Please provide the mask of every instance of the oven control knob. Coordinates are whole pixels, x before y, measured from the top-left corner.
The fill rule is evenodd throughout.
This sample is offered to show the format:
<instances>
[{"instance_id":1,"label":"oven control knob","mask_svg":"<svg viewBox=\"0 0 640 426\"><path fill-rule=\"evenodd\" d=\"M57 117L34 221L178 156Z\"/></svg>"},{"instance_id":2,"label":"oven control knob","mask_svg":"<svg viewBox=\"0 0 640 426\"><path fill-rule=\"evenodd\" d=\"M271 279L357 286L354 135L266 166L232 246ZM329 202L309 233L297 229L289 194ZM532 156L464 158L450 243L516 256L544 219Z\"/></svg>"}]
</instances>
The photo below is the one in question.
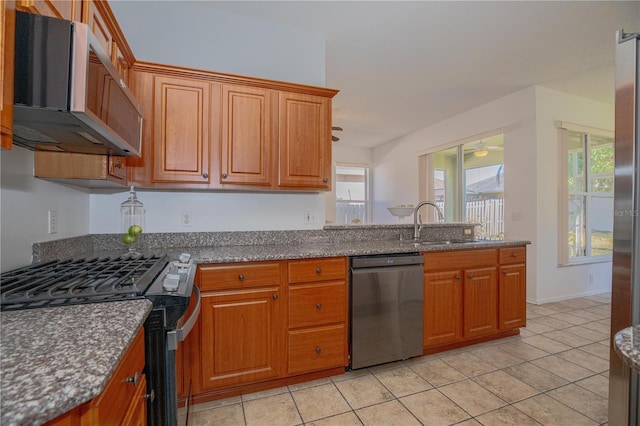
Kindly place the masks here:
<instances>
[{"instance_id":1,"label":"oven control knob","mask_svg":"<svg viewBox=\"0 0 640 426\"><path fill-rule=\"evenodd\" d=\"M167 274L164 279L163 284L163 289L164 291L173 292L177 291L179 284L180 280L180 276L176 274Z\"/></svg>"}]
</instances>

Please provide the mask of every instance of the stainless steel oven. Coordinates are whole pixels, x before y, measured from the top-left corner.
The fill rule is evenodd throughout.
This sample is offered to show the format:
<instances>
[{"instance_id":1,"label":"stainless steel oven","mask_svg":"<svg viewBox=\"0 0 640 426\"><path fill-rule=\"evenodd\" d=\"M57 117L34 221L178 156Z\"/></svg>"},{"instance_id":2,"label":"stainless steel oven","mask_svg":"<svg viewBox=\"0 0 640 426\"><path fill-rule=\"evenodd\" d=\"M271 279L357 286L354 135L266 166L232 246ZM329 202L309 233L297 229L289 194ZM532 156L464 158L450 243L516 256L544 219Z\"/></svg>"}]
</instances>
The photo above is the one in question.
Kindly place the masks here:
<instances>
[{"instance_id":1,"label":"stainless steel oven","mask_svg":"<svg viewBox=\"0 0 640 426\"><path fill-rule=\"evenodd\" d=\"M88 303L106 303L113 301L147 298L154 304L151 312L145 323L145 372L147 379L147 417L149 425L177 425L177 406L175 356L178 342L184 340L194 325L200 312L200 293L194 283L196 266L185 254L175 261L163 256L125 255L117 257L91 258L59 260L37 264L4 273L0 277L2 284L0 291L0 309L4 311L26 309L32 309ZM190 302L195 307L187 313Z\"/></svg>"}]
</instances>

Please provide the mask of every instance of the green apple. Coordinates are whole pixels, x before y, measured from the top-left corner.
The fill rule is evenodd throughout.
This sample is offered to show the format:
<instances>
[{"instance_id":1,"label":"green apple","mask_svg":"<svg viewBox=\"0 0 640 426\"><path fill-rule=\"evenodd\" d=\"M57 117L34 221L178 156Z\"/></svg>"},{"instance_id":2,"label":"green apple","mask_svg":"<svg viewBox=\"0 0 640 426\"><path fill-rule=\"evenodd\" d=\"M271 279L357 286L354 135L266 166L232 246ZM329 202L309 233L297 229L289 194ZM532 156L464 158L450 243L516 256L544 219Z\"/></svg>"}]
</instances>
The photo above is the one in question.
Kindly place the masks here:
<instances>
[{"instance_id":1,"label":"green apple","mask_svg":"<svg viewBox=\"0 0 640 426\"><path fill-rule=\"evenodd\" d=\"M131 235L128 233L122 235L122 241L126 244L131 244L135 242L136 238L135 236Z\"/></svg>"},{"instance_id":2,"label":"green apple","mask_svg":"<svg viewBox=\"0 0 640 426\"><path fill-rule=\"evenodd\" d=\"M128 230L128 234L134 237L135 237L141 234L142 232L142 228L138 225L131 225Z\"/></svg>"}]
</instances>

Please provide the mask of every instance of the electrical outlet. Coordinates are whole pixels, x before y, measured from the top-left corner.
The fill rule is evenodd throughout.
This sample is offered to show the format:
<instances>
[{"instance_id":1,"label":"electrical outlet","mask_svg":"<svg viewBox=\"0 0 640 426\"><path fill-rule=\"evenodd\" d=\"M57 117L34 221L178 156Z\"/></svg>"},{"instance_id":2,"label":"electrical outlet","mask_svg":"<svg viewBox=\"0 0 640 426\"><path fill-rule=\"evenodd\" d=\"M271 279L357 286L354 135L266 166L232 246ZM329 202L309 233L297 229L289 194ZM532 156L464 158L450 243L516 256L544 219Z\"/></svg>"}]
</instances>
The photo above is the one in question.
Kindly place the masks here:
<instances>
[{"instance_id":1,"label":"electrical outlet","mask_svg":"<svg viewBox=\"0 0 640 426\"><path fill-rule=\"evenodd\" d=\"M48 213L48 232L49 234L53 234L57 233L58 220L57 211L55 210L49 210Z\"/></svg>"},{"instance_id":2,"label":"electrical outlet","mask_svg":"<svg viewBox=\"0 0 640 426\"><path fill-rule=\"evenodd\" d=\"M512 211L511 216L512 221L521 221L521 212L513 212Z\"/></svg>"},{"instance_id":3,"label":"electrical outlet","mask_svg":"<svg viewBox=\"0 0 640 426\"><path fill-rule=\"evenodd\" d=\"M463 228L463 235L466 236L471 236L472 234L472 228Z\"/></svg>"},{"instance_id":4,"label":"electrical outlet","mask_svg":"<svg viewBox=\"0 0 640 426\"><path fill-rule=\"evenodd\" d=\"M315 222L315 215L311 212L305 212L304 215L304 223L307 224L314 224Z\"/></svg>"},{"instance_id":5,"label":"electrical outlet","mask_svg":"<svg viewBox=\"0 0 640 426\"><path fill-rule=\"evenodd\" d=\"M189 212L182 212L181 217L181 223L182 227L191 227L192 225L193 217L192 219L192 214Z\"/></svg>"}]
</instances>

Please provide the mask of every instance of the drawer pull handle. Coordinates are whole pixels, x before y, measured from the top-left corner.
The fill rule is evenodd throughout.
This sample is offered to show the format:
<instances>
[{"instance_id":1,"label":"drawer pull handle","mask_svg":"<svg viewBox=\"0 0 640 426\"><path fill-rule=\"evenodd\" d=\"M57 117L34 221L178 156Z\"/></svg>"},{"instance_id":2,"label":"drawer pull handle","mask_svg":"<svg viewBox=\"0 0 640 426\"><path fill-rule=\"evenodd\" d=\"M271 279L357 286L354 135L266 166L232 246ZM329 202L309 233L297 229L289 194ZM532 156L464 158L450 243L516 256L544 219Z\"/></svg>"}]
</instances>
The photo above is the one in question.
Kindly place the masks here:
<instances>
[{"instance_id":1,"label":"drawer pull handle","mask_svg":"<svg viewBox=\"0 0 640 426\"><path fill-rule=\"evenodd\" d=\"M153 388L149 394L145 394L145 399L147 399L151 401L152 402L154 402L155 398L155 391Z\"/></svg>"},{"instance_id":2,"label":"drawer pull handle","mask_svg":"<svg viewBox=\"0 0 640 426\"><path fill-rule=\"evenodd\" d=\"M138 372L135 372L134 376L132 377L126 377L125 382L128 383L132 383L137 387L139 383L140 379L140 376Z\"/></svg>"},{"instance_id":3,"label":"drawer pull handle","mask_svg":"<svg viewBox=\"0 0 640 426\"><path fill-rule=\"evenodd\" d=\"M317 346L315 350L317 354L320 354L321 352L321 347Z\"/></svg>"},{"instance_id":4,"label":"drawer pull handle","mask_svg":"<svg viewBox=\"0 0 640 426\"><path fill-rule=\"evenodd\" d=\"M245 277L243 274L240 274L238 277L239 280L242 281L246 278Z\"/></svg>"},{"instance_id":5,"label":"drawer pull handle","mask_svg":"<svg viewBox=\"0 0 640 426\"><path fill-rule=\"evenodd\" d=\"M272 297L273 300L277 300L279 296L277 295L279 294L273 294Z\"/></svg>"},{"instance_id":6,"label":"drawer pull handle","mask_svg":"<svg viewBox=\"0 0 640 426\"><path fill-rule=\"evenodd\" d=\"M516 257L518 257L518 253L512 253L511 256L515 258Z\"/></svg>"},{"instance_id":7,"label":"drawer pull handle","mask_svg":"<svg viewBox=\"0 0 640 426\"><path fill-rule=\"evenodd\" d=\"M456 275L455 278L457 280L461 280L461 276L460 275Z\"/></svg>"},{"instance_id":8,"label":"drawer pull handle","mask_svg":"<svg viewBox=\"0 0 640 426\"><path fill-rule=\"evenodd\" d=\"M316 273L319 274L323 271L321 269L319 266L316 270Z\"/></svg>"},{"instance_id":9,"label":"drawer pull handle","mask_svg":"<svg viewBox=\"0 0 640 426\"><path fill-rule=\"evenodd\" d=\"M321 309L322 308L322 304L321 303L317 303L316 306L317 309Z\"/></svg>"}]
</instances>

